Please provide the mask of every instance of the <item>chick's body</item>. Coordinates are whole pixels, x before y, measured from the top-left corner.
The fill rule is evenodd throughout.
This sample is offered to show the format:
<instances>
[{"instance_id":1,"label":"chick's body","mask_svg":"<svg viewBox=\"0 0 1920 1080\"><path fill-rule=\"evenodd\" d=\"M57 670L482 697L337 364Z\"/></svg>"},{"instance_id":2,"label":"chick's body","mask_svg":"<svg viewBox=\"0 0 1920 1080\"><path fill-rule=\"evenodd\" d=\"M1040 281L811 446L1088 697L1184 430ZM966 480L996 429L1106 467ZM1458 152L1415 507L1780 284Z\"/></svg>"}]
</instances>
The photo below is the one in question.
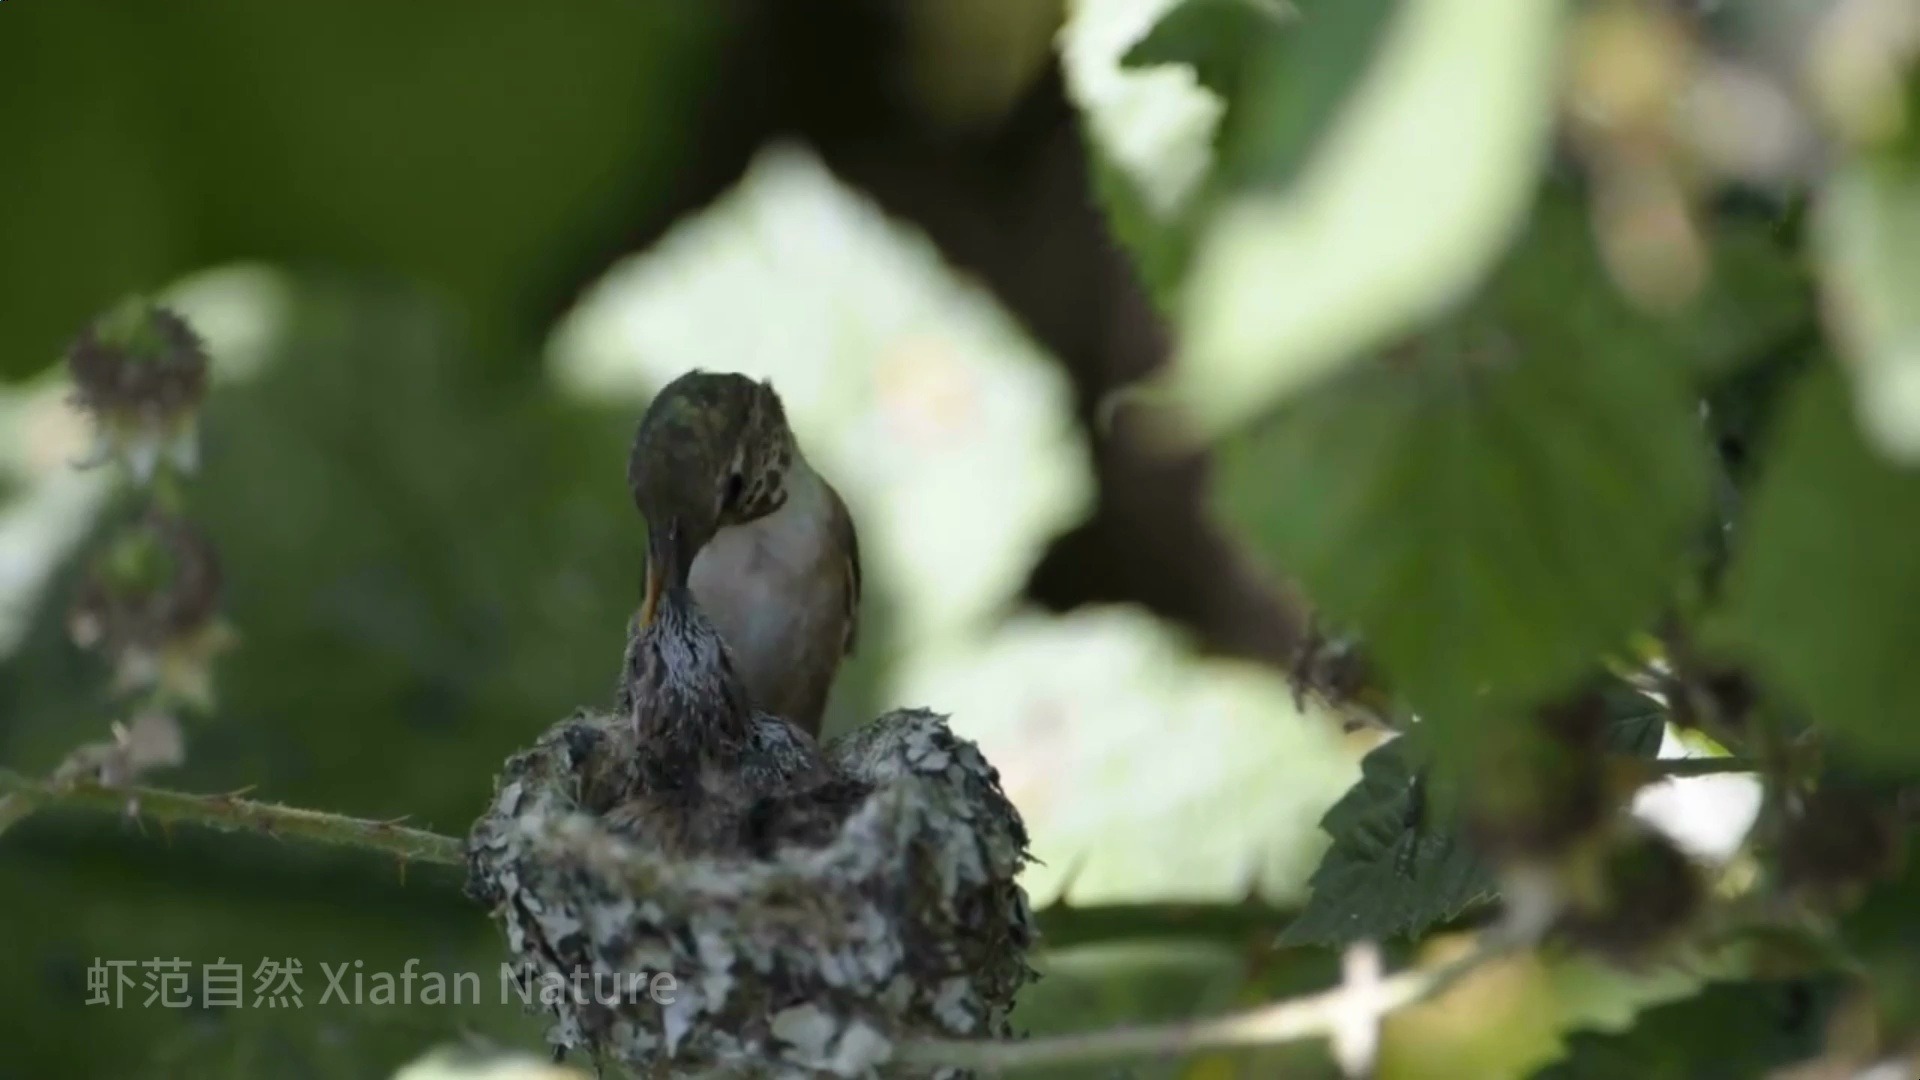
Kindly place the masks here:
<instances>
[{"instance_id":1,"label":"chick's body","mask_svg":"<svg viewBox=\"0 0 1920 1080\"><path fill-rule=\"evenodd\" d=\"M837 776L827 767L812 736L784 719L754 708L736 671L729 646L684 586L665 588L653 618L631 633L618 707L628 721L634 747L625 796L603 815L608 828L676 855L765 854L784 842L819 842L866 789Z\"/></svg>"}]
</instances>

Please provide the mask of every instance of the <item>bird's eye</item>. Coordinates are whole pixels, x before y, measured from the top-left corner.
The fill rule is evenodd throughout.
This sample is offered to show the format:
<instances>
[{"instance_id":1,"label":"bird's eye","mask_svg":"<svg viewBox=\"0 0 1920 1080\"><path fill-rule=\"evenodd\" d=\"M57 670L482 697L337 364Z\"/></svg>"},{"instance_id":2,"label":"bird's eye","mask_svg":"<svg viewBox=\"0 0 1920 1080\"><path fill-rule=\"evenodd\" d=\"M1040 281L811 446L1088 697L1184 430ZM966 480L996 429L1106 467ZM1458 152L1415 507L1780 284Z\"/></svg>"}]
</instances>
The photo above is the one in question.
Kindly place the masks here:
<instances>
[{"instance_id":1,"label":"bird's eye","mask_svg":"<svg viewBox=\"0 0 1920 1080\"><path fill-rule=\"evenodd\" d=\"M730 508L737 507L745 495L745 480L742 474L736 471L728 477L723 497L723 506Z\"/></svg>"}]
</instances>

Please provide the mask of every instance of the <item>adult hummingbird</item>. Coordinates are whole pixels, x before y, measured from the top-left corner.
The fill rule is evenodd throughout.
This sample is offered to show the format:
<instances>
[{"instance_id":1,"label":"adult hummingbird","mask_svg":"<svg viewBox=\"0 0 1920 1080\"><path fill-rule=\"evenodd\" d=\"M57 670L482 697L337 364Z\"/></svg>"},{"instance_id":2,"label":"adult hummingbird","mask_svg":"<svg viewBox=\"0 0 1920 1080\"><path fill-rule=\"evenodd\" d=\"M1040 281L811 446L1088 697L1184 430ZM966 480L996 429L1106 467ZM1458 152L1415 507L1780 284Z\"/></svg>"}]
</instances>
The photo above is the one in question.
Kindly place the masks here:
<instances>
[{"instance_id":1,"label":"adult hummingbird","mask_svg":"<svg viewBox=\"0 0 1920 1080\"><path fill-rule=\"evenodd\" d=\"M638 620L642 627L655 617L663 590L677 573L685 573L692 599L717 628L752 705L817 736L833 677L856 641L861 580L856 529L842 498L804 459L772 384L737 374L694 371L676 378L659 391L638 425L627 468L628 486L649 530L646 584Z\"/></svg>"}]
</instances>

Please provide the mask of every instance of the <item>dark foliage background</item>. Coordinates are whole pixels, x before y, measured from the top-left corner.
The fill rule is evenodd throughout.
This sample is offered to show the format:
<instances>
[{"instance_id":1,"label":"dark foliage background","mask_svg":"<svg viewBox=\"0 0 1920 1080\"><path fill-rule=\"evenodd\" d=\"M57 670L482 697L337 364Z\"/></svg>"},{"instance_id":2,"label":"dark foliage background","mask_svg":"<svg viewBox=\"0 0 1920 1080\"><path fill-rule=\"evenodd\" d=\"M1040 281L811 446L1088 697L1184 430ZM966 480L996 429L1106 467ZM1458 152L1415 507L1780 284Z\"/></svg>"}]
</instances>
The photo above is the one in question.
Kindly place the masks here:
<instances>
[{"instance_id":1,"label":"dark foliage background","mask_svg":"<svg viewBox=\"0 0 1920 1080\"><path fill-rule=\"evenodd\" d=\"M159 294L206 336L216 373L181 511L217 542L235 648L217 660L214 707L188 717L186 762L148 779L462 833L488 798L498 762L576 706L609 698L645 539L620 482L627 437L653 386L695 364L773 376L812 457L850 497L868 560L864 640L828 716L837 731L900 703L941 708L997 762L1045 860L1028 882L1051 944L1020 1018L1036 1034L1214 1013L1330 986L1354 940L1383 940L1392 965L1459 951L1469 934L1543 896L1553 935L1387 1023L1377 1076L1760 1075L1815 1059L1836 1078L1915 1049L1910 822L1920 494L1908 304L1920 242L1910 120L1915 24L1900 0L1725 3L1510 0L776 0L414 3L10 0L0 18L0 765L40 775L127 712L64 618L101 538L138 510L106 474L69 469L87 445L57 360L82 326L130 292ZM444 1043L537 1048L538 1023L499 1001L497 934L445 870L48 809L0 838L0 1076L384 1076ZM299 1009L85 1006L93 963L173 958L303 963ZM322 964L401 969L482 972L482 1006L319 1005ZM1339 1075L1318 1042L1139 1062L1141 1076ZM1756 774L1653 784L1656 758L1686 753Z\"/></svg>"}]
</instances>

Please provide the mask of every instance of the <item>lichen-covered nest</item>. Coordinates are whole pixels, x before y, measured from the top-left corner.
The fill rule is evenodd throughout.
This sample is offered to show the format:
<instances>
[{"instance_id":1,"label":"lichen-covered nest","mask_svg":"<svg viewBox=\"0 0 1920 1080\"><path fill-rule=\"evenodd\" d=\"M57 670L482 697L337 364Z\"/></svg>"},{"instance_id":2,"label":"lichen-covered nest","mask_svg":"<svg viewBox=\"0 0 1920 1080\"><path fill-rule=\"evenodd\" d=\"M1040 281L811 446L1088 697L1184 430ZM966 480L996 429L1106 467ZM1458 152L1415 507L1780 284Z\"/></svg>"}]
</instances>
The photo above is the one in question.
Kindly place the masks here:
<instances>
[{"instance_id":1,"label":"lichen-covered nest","mask_svg":"<svg viewBox=\"0 0 1920 1080\"><path fill-rule=\"evenodd\" d=\"M633 726L612 715L581 713L555 727L505 766L491 807L469 836L469 891L501 920L516 962L539 983L586 973L584 1000L535 991L555 1018L548 1037L556 1047L584 1051L603 1070L621 1066L643 1076L961 1076L957 1070L914 1070L892 1059L900 1041L916 1036L1006 1036L1014 993L1033 976L1025 958L1034 936L1028 903L1015 878L1027 859L1025 828L981 752L930 711L895 711L817 751L849 797L830 809L778 804L770 814L831 814L824 828L772 829L782 839L767 849L691 855L617 824L616 804L637 785ZM614 991L613 977L673 975L671 1003Z\"/></svg>"}]
</instances>

